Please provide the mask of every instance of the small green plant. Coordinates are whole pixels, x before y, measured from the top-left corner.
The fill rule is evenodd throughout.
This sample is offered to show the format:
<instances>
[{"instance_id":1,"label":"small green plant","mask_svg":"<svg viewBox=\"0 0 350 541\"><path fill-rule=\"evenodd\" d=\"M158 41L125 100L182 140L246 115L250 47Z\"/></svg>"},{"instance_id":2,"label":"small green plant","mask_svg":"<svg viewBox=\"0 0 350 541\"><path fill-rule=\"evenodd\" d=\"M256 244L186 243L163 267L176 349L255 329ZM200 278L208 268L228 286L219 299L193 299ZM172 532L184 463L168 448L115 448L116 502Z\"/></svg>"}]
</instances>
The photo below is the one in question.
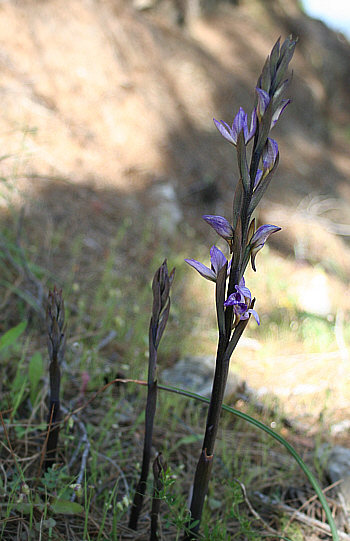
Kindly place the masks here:
<instances>
[{"instance_id":1,"label":"small green plant","mask_svg":"<svg viewBox=\"0 0 350 541\"><path fill-rule=\"evenodd\" d=\"M152 504L151 521L151 533L150 540L157 541L158 537L157 531L158 527L158 517L160 516L161 504L163 501L163 512L161 513L164 523L164 529L170 529L174 530L175 537L176 541L179 539L190 520L189 510L186 508L184 497L178 494L178 488L175 484L175 476L171 469L164 460L160 452L153 463L154 484Z\"/></svg>"},{"instance_id":2,"label":"small green plant","mask_svg":"<svg viewBox=\"0 0 350 541\"><path fill-rule=\"evenodd\" d=\"M61 515L78 515L84 512L83 506L67 499L72 491L69 484L65 483L60 468L56 467L51 468L45 473L40 485L30 488L30 481L26 479L26 472L22 470L16 461L17 471L13 477L13 480L7 483L3 490L7 488L2 496L3 500L2 509L6 510L2 517L2 531L0 539L8 539L5 535L7 525L14 514L18 514L23 517L28 517L28 530L35 539L37 531L42 532L48 530L48 535L50 539L52 535L52 530L56 524L54 516Z\"/></svg>"}]
</instances>

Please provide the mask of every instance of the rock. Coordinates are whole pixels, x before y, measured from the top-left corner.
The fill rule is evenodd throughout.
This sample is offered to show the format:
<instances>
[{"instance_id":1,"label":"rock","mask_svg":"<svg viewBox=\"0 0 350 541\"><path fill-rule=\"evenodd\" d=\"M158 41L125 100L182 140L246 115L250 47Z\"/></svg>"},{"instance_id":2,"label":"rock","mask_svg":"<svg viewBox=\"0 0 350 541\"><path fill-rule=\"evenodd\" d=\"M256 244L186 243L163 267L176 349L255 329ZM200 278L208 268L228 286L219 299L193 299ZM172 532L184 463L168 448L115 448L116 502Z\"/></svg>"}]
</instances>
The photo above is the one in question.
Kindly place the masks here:
<instances>
[{"instance_id":1,"label":"rock","mask_svg":"<svg viewBox=\"0 0 350 541\"><path fill-rule=\"evenodd\" d=\"M151 201L150 215L158 226L161 232L169 235L173 235L178 225L183 220L183 214L173 185L169 181L169 183L158 184L152 188L150 193Z\"/></svg>"},{"instance_id":2,"label":"rock","mask_svg":"<svg viewBox=\"0 0 350 541\"><path fill-rule=\"evenodd\" d=\"M133 2L133 6L137 11L141 11L148 10L154 8L156 4L155 0L134 0Z\"/></svg>"},{"instance_id":3,"label":"rock","mask_svg":"<svg viewBox=\"0 0 350 541\"><path fill-rule=\"evenodd\" d=\"M209 398L211 394L213 378L215 366L215 361L214 357L208 356L201 357L193 356L189 356L179 360L172 368L161 371L160 382L166 385L174 386L185 390L192 391L205 397ZM237 374L229 372L227 384L225 393L225 397L233 395L242 384Z\"/></svg>"},{"instance_id":4,"label":"rock","mask_svg":"<svg viewBox=\"0 0 350 541\"><path fill-rule=\"evenodd\" d=\"M343 495L347 508L350 509L350 449L340 446L329 447L329 444L322 444L316 453L316 456L320 462L321 465L324 469L326 475L332 484L342 480L337 486L335 489Z\"/></svg>"},{"instance_id":5,"label":"rock","mask_svg":"<svg viewBox=\"0 0 350 541\"><path fill-rule=\"evenodd\" d=\"M346 419L342 421L333 425L332 426L330 430L332 436L335 436L343 434L345 431L349 431L350 427L350 420Z\"/></svg>"}]
</instances>

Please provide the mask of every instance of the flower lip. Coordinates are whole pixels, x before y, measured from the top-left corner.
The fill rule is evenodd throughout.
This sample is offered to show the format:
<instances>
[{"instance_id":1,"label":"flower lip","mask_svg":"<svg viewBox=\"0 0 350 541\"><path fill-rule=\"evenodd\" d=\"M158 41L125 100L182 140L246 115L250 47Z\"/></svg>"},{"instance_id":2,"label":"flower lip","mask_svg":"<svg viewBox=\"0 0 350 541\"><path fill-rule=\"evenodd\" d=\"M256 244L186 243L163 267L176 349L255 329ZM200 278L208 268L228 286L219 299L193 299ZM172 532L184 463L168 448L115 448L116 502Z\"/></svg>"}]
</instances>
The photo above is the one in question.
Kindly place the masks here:
<instances>
[{"instance_id":1,"label":"flower lip","mask_svg":"<svg viewBox=\"0 0 350 541\"><path fill-rule=\"evenodd\" d=\"M230 295L226 301L224 302L224 306L233 306L234 313L239 320L247 320L250 316L252 314L259 325L260 321L258 314L253 308L250 308L251 304L251 293L249 289L245 286L245 281L243 276L239 284L235 286L236 292Z\"/></svg>"}]
</instances>

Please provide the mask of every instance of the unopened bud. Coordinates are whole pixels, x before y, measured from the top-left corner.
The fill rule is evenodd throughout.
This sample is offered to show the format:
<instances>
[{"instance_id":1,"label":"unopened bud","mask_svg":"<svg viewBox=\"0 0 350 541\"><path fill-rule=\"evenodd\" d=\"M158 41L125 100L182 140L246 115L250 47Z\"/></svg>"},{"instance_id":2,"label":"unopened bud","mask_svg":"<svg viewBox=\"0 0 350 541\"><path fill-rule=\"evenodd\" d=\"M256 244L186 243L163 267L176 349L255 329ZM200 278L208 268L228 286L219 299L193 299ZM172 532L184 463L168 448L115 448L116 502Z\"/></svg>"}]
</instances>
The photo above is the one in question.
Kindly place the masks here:
<instances>
[{"instance_id":1,"label":"unopened bud","mask_svg":"<svg viewBox=\"0 0 350 541\"><path fill-rule=\"evenodd\" d=\"M21 485L21 490L23 494L28 495L30 494L30 489L28 485L24 482L22 482Z\"/></svg>"}]
</instances>

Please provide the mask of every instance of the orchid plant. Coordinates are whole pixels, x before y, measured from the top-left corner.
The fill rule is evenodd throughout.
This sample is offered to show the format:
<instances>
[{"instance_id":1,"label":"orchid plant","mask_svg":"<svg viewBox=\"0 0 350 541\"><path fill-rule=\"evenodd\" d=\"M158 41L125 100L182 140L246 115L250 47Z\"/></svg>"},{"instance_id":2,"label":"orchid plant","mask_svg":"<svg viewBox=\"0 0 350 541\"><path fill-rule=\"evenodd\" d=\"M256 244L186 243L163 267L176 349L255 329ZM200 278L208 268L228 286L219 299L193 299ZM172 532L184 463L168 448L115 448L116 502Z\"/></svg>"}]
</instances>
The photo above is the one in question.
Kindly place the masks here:
<instances>
[{"instance_id":1,"label":"orchid plant","mask_svg":"<svg viewBox=\"0 0 350 541\"><path fill-rule=\"evenodd\" d=\"M167 323L170 311L170 288L174 279L175 269L173 269L169 275L166 259L156 272L154 276L152 285L153 297L152 313L149 328L149 350L148 379L147 384L148 388L147 401L145 411L145 433L142 466L141 470L140 479L136 488L130 515L129 524L130 529L137 530L137 525L142 507L144 496L146 491L151 455L153 428L157 402L157 380L155 379L157 366L157 357L158 347ZM155 509L152 515L152 539L156 539L158 508L158 504L155 504ZM161 462L158 461L158 472L155 480L156 488L161 481L159 478L161 471Z\"/></svg>"},{"instance_id":2,"label":"orchid plant","mask_svg":"<svg viewBox=\"0 0 350 541\"><path fill-rule=\"evenodd\" d=\"M191 518L185 538L186 541L196 538L199 530L204 501L207 491L212 469L215 443L229 369L230 359L235 348L246 327L251 316L260 324L259 316L254 308L255 300L245 283L244 274L250 259L253 270L256 271L256 255L263 247L270 235L280 230L278 226L269 224L263 225L256 230L256 222L253 213L268 187L279 162L279 151L277 142L269 137L269 133L290 101L284 97L293 77L284 78L295 49L296 41L289 37L281 44L277 41L266 61L256 87L255 104L248 127L248 116L241 107L231 126L223 121L214 120L215 125L222 136L236 148L238 161L239 177L233 200L233 216L231 224L225 217L206 215L202 217L228 244L230 256L228 260L219 248L213 246L210 250L210 268L193 259L185 259L200 275L216 284L216 310L219 335L214 378L203 443L194 478L192 498L190 509ZM251 142L252 146L248 165L247 147Z\"/></svg>"},{"instance_id":3,"label":"orchid plant","mask_svg":"<svg viewBox=\"0 0 350 541\"><path fill-rule=\"evenodd\" d=\"M53 466L56 460L56 453L60 427L58 423L60 419L60 383L61 379L60 366L64 358L66 345L67 331L67 326L65 323L65 316L64 301L62 297L62 290L58 291L55 286L53 292L49 292L46 311L46 320L47 344L50 362L50 401L48 417L48 436L46 448L45 470Z\"/></svg>"}]
</instances>

